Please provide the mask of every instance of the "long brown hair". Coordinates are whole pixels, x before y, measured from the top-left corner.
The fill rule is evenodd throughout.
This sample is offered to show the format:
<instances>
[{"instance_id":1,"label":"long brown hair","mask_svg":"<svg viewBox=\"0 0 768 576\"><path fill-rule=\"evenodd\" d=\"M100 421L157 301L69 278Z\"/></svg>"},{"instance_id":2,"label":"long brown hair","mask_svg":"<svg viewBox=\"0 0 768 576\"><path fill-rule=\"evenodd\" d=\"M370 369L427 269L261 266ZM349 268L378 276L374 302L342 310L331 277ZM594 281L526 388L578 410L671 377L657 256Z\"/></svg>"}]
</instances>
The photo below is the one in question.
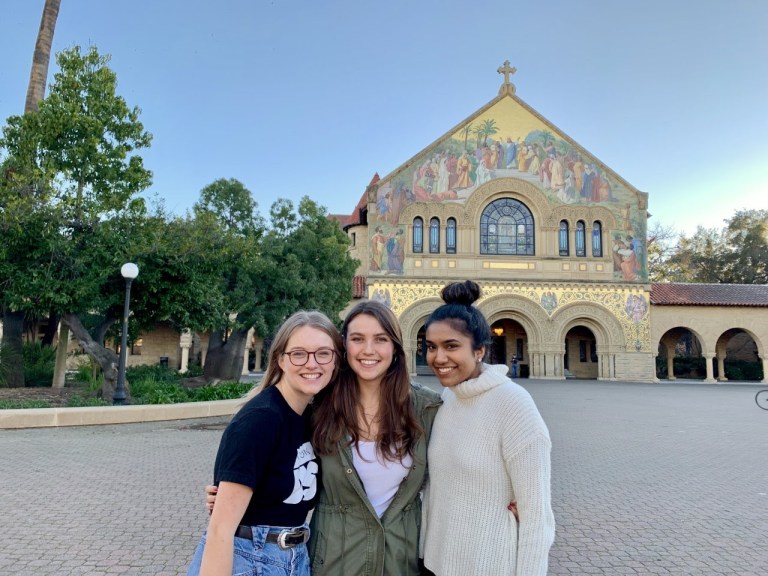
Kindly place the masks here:
<instances>
[{"instance_id":1,"label":"long brown hair","mask_svg":"<svg viewBox=\"0 0 768 576\"><path fill-rule=\"evenodd\" d=\"M411 400L411 388L400 326L395 316L388 307L378 301L362 301L353 307L345 319L342 328L342 335L345 345L350 322L359 315L365 314L377 320L394 345L393 360L380 385L379 409L381 417L377 442L377 451L384 458L391 461L401 460L406 454L413 455L413 445L424 432L418 422ZM358 418L360 395L356 376L344 357L338 379L335 384L318 396L314 413L313 445L317 453L327 455L335 452L337 443L348 438L353 446L361 439Z\"/></svg>"},{"instance_id":2,"label":"long brown hair","mask_svg":"<svg viewBox=\"0 0 768 576\"><path fill-rule=\"evenodd\" d=\"M288 341L296 330L306 326L314 328L326 333L331 337L337 357L334 363L334 370L329 386L333 386L334 380L339 372L340 360L343 354L342 341L338 330L326 315L318 311L298 311L285 320L278 330L270 347L267 368L259 384L255 385L247 394L246 399L250 399L261 391L278 383L283 375L283 371L278 362L280 356L285 352Z\"/></svg>"}]
</instances>

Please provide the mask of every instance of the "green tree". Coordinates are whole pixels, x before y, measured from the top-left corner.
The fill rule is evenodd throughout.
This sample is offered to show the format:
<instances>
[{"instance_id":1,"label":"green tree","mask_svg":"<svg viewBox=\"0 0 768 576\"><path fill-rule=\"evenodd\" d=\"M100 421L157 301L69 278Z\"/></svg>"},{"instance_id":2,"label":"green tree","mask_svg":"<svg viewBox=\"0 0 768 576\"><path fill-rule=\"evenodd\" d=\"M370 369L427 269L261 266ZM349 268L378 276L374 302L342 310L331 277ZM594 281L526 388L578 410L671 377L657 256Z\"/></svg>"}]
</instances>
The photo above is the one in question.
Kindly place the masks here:
<instances>
[{"instance_id":1,"label":"green tree","mask_svg":"<svg viewBox=\"0 0 768 576\"><path fill-rule=\"evenodd\" d=\"M151 175L135 151L150 145L151 138L139 120L139 108L129 108L124 99L116 94L116 75L108 66L109 57L100 55L95 47L84 53L75 47L57 54L59 71L55 74L49 96L40 102L38 111L10 117L3 131L0 147L5 150L3 183L1 187L5 240L16 244L2 254L4 269L12 273L4 279L3 304L11 310L42 313L55 310L88 353L98 362L105 374L105 394L113 386L116 375L116 355L93 338L84 327L79 315L108 309L115 295L104 301L104 287L122 280L115 273L131 254L131 228L146 216L145 202L135 196L151 183ZM43 230L43 239L35 239Z\"/></svg>"},{"instance_id":2,"label":"green tree","mask_svg":"<svg viewBox=\"0 0 768 576\"><path fill-rule=\"evenodd\" d=\"M727 249L724 259L725 277L730 283L755 284L768 284L768 210L757 210L753 209L737 211L731 219L726 221L727 225L724 232Z\"/></svg>"},{"instance_id":3,"label":"green tree","mask_svg":"<svg viewBox=\"0 0 768 576\"><path fill-rule=\"evenodd\" d=\"M670 280L677 282L710 283L721 283L725 282L723 263L726 247L721 233L715 229L709 229L699 226L696 231L690 238L685 235L681 235L676 248L669 257L668 261Z\"/></svg>"},{"instance_id":4,"label":"green tree","mask_svg":"<svg viewBox=\"0 0 768 576\"><path fill-rule=\"evenodd\" d=\"M669 259L678 242L679 236L673 228L665 225L656 220L649 228L647 232L647 251L649 278L650 282L663 282L672 280L673 274L670 266Z\"/></svg>"},{"instance_id":5,"label":"green tree","mask_svg":"<svg viewBox=\"0 0 768 576\"><path fill-rule=\"evenodd\" d=\"M201 190L199 201L193 207L196 218L202 221L207 221L219 239L218 253L226 258L217 266L218 278L214 281L222 298L223 306L219 313L210 319L209 327L210 331L204 374L208 380L238 380L242 371L242 362L248 331L253 324L248 312L253 296L252 292L268 278L265 271L260 240L264 232L264 223L257 211L257 205L250 191L240 182L235 179L218 179Z\"/></svg>"},{"instance_id":6,"label":"green tree","mask_svg":"<svg viewBox=\"0 0 768 576\"><path fill-rule=\"evenodd\" d=\"M335 319L352 297L352 279L358 263L348 255L348 240L337 224L329 219L326 210L307 198L302 199L297 209L289 200L279 199L271 207L268 227L260 218L255 217L256 209L248 191L237 180L219 180L201 191L201 201L195 205L195 215L215 218L227 237L226 262L219 268L221 292L224 296L226 312L212 327L204 372L206 379L239 379L248 332L252 327L259 337L268 338L286 317L300 308L319 309ZM234 213L240 215L230 221L226 216ZM241 206L237 211L229 209L233 205Z\"/></svg>"}]
</instances>

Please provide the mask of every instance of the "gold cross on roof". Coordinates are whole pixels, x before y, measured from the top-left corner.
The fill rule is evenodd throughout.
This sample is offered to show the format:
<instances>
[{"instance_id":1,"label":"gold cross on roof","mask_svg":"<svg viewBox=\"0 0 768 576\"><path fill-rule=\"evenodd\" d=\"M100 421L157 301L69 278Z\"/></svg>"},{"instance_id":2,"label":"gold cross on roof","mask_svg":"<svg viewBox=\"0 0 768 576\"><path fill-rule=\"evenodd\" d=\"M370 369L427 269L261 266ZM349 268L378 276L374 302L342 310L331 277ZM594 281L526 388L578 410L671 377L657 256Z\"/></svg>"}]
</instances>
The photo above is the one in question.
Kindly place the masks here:
<instances>
[{"instance_id":1,"label":"gold cross on roof","mask_svg":"<svg viewBox=\"0 0 768 576\"><path fill-rule=\"evenodd\" d=\"M515 90L515 86L509 81L509 77L516 72L516 68L510 66L510 62L507 60L505 60L502 66L497 69L497 72L504 75L504 81L499 91L500 95L505 93L514 94Z\"/></svg>"}]
</instances>

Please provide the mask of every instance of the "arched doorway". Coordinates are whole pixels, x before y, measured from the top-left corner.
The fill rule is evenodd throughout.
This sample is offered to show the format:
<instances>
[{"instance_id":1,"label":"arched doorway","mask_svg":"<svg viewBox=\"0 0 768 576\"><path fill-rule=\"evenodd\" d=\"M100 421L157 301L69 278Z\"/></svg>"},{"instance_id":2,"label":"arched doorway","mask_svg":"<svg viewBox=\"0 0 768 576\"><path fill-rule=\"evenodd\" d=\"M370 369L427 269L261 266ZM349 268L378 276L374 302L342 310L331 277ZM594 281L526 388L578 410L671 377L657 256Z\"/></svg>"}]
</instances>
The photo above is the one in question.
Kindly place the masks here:
<instances>
[{"instance_id":1,"label":"arched doorway","mask_svg":"<svg viewBox=\"0 0 768 576\"><path fill-rule=\"evenodd\" d=\"M563 365L566 378L591 379L597 379L599 374L597 340L593 332L585 326L578 325L571 328L565 335Z\"/></svg>"},{"instance_id":2,"label":"arched doorway","mask_svg":"<svg viewBox=\"0 0 768 576\"><path fill-rule=\"evenodd\" d=\"M760 381L764 378L763 367L758 354L758 346L751 334L741 329L736 328L725 331L718 339L716 345L716 362L714 368L714 377L721 381L731 380L742 381Z\"/></svg>"},{"instance_id":3,"label":"arched doorway","mask_svg":"<svg viewBox=\"0 0 768 576\"><path fill-rule=\"evenodd\" d=\"M491 326L492 343L486 355L486 361L492 364L503 364L510 367L510 375L514 378L527 378L530 374L530 366L528 350L528 337L523 325L513 319L503 318L494 322Z\"/></svg>"},{"instance_id":4,"label":"arched doorway","mask_svg":"<svg viewBox=\"0 0 768 576\"><path fill-rule=\"evenodd\" d=\"M431 373L431 370L428 368L426 360L426 330L423 324L422 324L418 331L415 352L415 361L416 373L419 374Z\"/></svg>"},{"instance_id":5,"label":"arched doorway","mask_svg":"<svg viewBox=\"0 0 768 576\"><path fill-rule=\"evenodd\" d=\"M658 378L673 380L677 378L694 379L699 379L703 380L707 378L707 369L706 360L702 353L702 342L694 332L684 327L675 327L664 333L659 342L656 370Z\"/></svg>"}]
</instances>

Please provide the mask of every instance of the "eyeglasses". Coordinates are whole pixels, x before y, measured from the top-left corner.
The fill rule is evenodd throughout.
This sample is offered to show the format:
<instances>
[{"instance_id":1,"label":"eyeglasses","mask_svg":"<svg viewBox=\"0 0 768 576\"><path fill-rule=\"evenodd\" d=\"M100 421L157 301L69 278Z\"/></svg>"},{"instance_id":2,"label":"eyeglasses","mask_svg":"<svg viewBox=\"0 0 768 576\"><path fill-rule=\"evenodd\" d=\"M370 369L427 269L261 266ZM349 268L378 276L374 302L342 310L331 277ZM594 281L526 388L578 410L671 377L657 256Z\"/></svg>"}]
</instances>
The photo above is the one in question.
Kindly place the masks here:
<instances>
[{"instance_id":1,"label":"eyeglasses","mask_svg":"<svg viewBox=\"0 0 768 576\"><path fill-rule=\"evenodd\" d=\"M305 350L296 350L289 352L284 352L283 354L288 356L291 363L295 366L304 366L308 361L310 355L314 356L316 363L320 365L325 365L330 363L334 360L335 354L335 350L323 348L325 349L319 349L313 352L309 352Z\"/></svg>"}]
</instances>

